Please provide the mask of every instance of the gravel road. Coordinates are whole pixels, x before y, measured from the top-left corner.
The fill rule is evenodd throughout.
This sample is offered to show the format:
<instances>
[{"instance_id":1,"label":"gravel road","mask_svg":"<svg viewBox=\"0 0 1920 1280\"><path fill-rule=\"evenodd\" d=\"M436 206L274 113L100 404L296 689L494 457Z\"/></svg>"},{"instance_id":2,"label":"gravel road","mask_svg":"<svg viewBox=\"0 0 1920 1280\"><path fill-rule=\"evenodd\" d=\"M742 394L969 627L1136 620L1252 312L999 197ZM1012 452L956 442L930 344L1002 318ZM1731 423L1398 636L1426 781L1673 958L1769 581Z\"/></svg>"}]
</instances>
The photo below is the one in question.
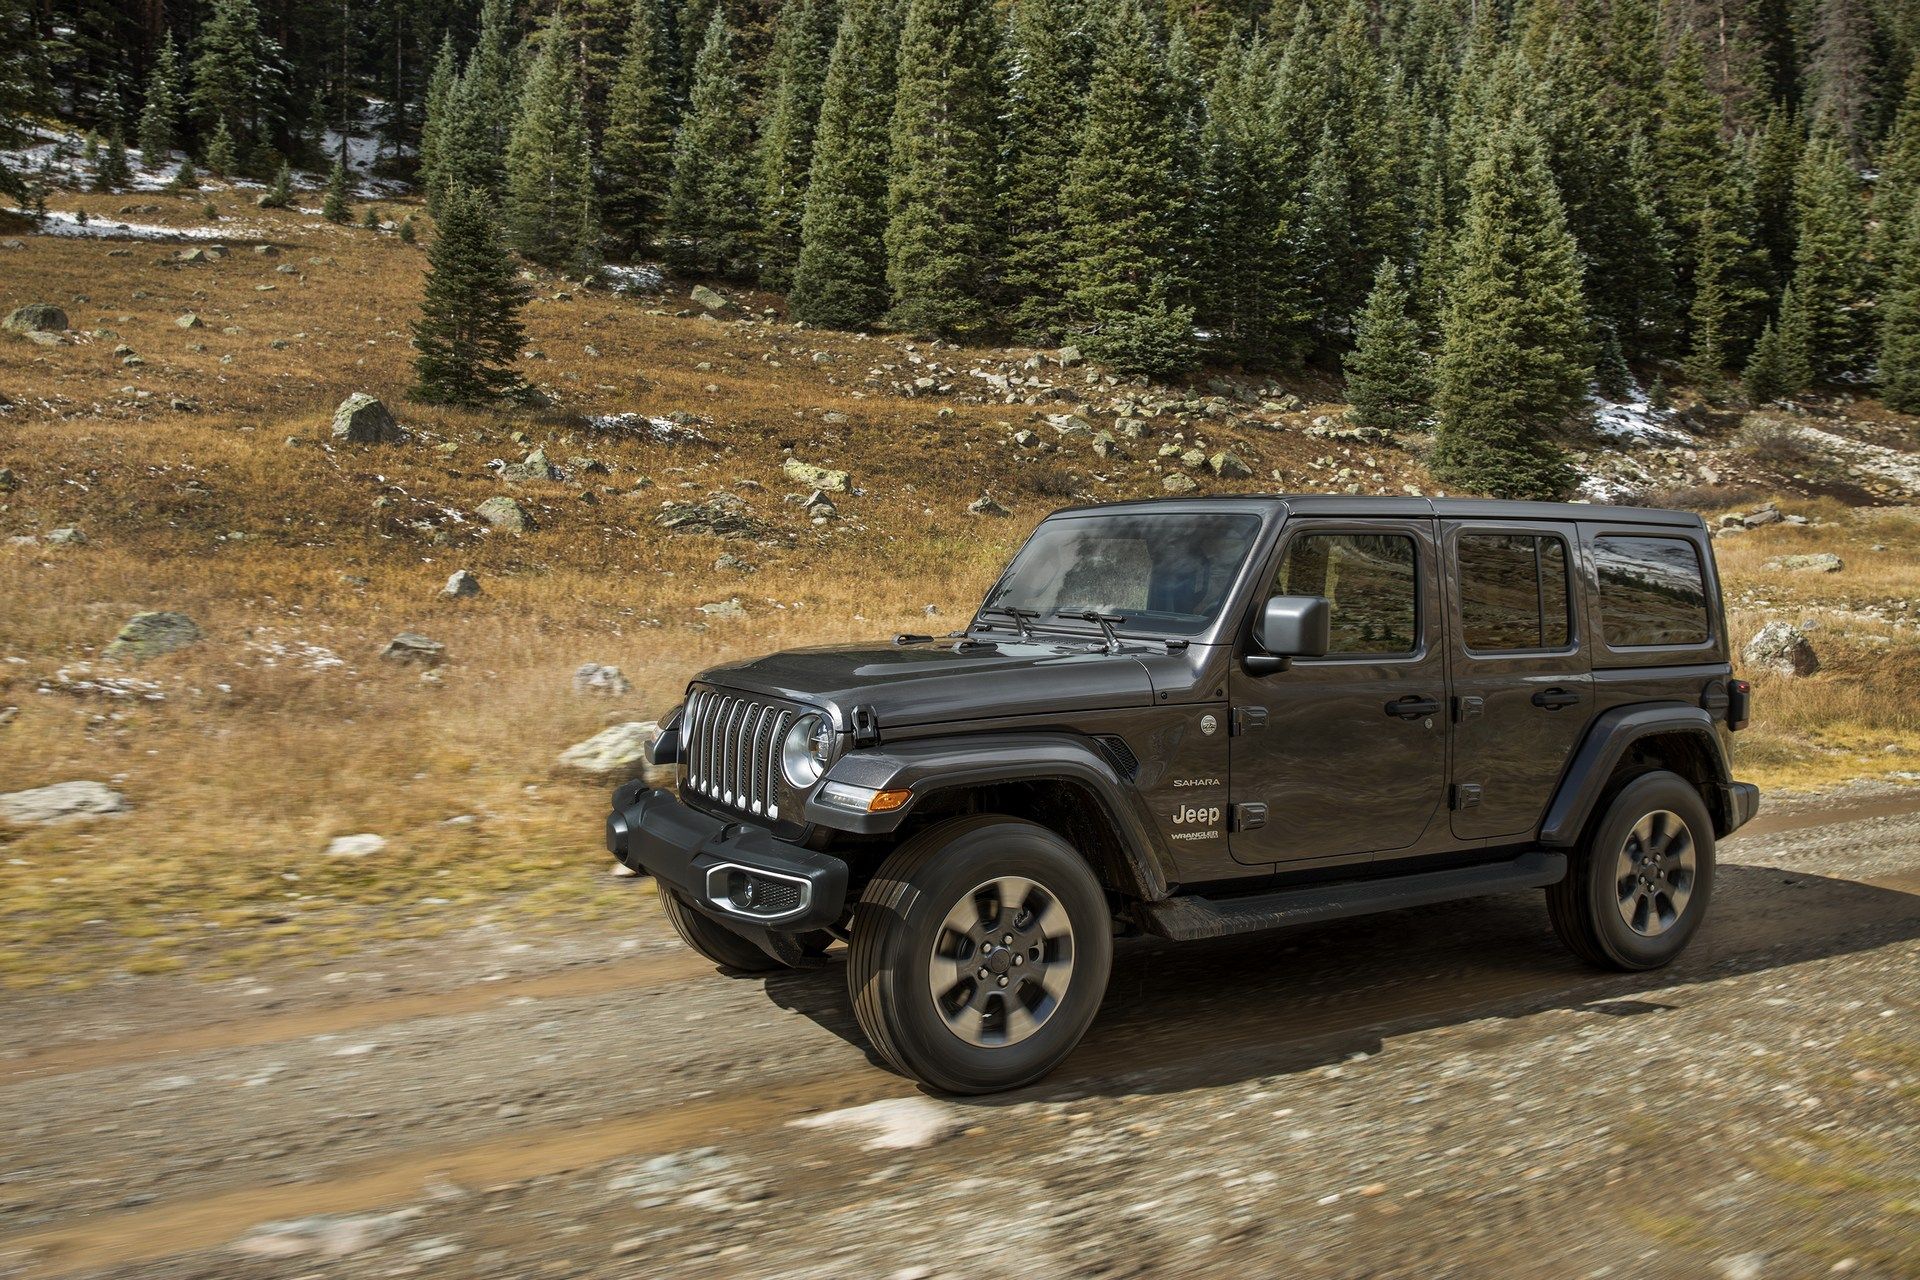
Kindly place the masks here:
<instances>
[{"instance_id":1,"label":"gravel road","mask_svg":"<svg viewBox=\"0 0 1920 1280\"><path fill-rule=\"evenodd\" d=\"M220 1277L839 1276L1437 1276L1912 1277L1920 1273L1920 795L1797 807L1724 844L1713 919L1683 962L1658 975L1610 976L1582 969L1554 943L1539 894L1522 894L1200 945L1123 940L1103 1015L1067 1067L1039 1088L960 1103L926 1096L869 1061L845 1004L842 965L753 979L721 976L675 945L643 885L628 934L591 933L535 948L498 933L381 957L369 968L211 984L143 982L73 995L8 994L0 1077L0 1276Z\"/></svg>"}]
</instances>

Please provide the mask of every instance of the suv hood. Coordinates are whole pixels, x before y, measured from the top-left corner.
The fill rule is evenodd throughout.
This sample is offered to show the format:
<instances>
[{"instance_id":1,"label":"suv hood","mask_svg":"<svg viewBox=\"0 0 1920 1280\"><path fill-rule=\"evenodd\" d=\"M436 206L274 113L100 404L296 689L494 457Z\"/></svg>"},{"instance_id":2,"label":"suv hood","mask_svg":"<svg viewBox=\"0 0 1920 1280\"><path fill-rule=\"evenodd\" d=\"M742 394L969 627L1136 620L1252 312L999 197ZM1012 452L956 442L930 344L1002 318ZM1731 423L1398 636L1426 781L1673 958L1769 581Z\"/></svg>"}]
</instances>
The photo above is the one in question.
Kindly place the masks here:
<instances>
[{"instance_id":1,"label":"suv hood","mask_svg":"<svg viewBox=\"0 0 1920 1280\"><path fill-rule=\"evenodd\" d=\"M717 686L834 708L843 727L854 706L871 705L883 729L919 724L1151 705L1155 693L1146 667L1134 653L1089 652L1086 643L1031 642L1002 641L992 646L956 650L951 644L855 645L794 649L704 671L697 679Z\"/></svg>"}]
</instances>

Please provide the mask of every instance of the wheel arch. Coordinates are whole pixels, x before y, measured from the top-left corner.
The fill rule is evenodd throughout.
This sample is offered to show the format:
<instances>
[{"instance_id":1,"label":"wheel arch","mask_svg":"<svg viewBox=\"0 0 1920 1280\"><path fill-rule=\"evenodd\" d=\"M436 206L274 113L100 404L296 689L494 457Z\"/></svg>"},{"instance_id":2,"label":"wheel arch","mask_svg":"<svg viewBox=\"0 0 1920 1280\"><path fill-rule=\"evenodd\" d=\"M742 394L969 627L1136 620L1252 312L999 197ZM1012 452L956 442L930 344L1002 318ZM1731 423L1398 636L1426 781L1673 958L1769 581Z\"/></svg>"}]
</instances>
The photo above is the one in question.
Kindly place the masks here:
<instances>
[{"instance_id":1,"label":"wheel arch","mask_svg":"<svg viewBox=\"0 0 1920 1280\"><path fill-rule=\"evenodd\" d=\"M1720 836L1739 825L1728 790L1733 784L1726 754L1712 717L1702 708L1682 703L1653 703L1614 708L1596 717L1575 753L1547 809L1538 836L1541 846L1570 848L1578 843L1594 814L1622 778L1658 769L1674 773L1696 787Z\"/></svg>"}]
</instances>

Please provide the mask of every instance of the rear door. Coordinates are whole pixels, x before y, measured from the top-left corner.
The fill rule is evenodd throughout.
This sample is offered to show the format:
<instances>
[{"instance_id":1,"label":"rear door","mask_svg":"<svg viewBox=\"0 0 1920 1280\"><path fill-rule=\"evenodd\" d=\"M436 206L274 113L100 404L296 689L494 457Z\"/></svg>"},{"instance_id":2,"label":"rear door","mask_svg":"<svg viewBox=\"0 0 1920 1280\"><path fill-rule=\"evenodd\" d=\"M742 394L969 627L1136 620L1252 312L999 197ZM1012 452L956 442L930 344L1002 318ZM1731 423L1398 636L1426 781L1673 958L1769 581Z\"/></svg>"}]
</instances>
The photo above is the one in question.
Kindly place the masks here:
<instances>
[{"instance_id":1,"label":"rear door","mask_svg":"<svg viewBox=\"0 0 1920 1280\"><path fill-rule=\"evenodd\" d=\"M1439 567L1431 519L1289 519L1265 590L1258 595L1254 615L1270 595L1322 595L1331 603L1331 648L1325 659L1297 659L1287 671L1253 677L1236 661L1230 680L1233 736L1230 741L1230 791L1236 819L1229 846L1236 861L1247 864L1280 864L1406 849L1417 841L1440 811L1445 789L1446 689Z\"/></svg>"},{"instance_id":2,"label":"rear door","mask_svg":"<svg viewBox=\"0 0 1920 1280\"><path fill-rule=\"evenodd\" d=\"M1593 695L1588 649L1580 632L1576 592L1579 539L1574 525L1529 522L1443 521L1440 534L1451 587L1449 639L1453 649L1452 708L1454 752L1450 798L1452 835L1460 841L1530 837L1592 711Z\"/></svg>"}]
</instances>

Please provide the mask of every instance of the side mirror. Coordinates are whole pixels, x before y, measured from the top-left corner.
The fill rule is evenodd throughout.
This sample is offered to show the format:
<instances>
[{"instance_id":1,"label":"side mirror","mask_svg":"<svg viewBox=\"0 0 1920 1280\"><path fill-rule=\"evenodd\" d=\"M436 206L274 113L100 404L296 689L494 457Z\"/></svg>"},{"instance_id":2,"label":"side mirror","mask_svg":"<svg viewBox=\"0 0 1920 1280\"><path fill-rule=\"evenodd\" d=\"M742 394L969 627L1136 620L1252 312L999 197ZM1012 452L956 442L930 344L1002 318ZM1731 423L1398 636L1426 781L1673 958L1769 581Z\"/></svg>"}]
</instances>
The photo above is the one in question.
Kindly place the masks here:
<instances>
[{"instance_id":1,"label":"side mirror","mask_svg":"<svg viewBox=\"0 0 1920 1280\"><path fill-rule=\"evenodd\" d=\"M1326 598L1318 596L1277 596L1267 600L1255 628L1255 636L1265 653L1246 655L1247 669L1254 674L1265 674L1285 670L1293 658L1325 656L1330 644L1330 604Z\"/></svg>"}]
</instances>

